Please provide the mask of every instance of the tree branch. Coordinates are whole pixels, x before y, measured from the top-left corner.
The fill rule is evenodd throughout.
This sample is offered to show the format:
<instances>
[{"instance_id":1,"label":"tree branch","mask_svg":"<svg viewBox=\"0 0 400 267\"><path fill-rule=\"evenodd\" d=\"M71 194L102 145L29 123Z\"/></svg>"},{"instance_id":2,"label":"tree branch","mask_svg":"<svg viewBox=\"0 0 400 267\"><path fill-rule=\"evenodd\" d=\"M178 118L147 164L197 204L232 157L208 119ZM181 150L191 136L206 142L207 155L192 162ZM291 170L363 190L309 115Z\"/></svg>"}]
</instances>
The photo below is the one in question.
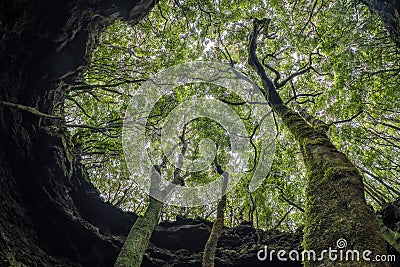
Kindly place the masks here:
<instances>
[{"instance_id":1,"label":"tree branch","mask_svg":"<svg viewBox=\"0 0 400 267\"><path fill-rule=\"evenodd\" d=\"M65 118L61 116L52 115L44 113L43 113L32 107L14 103L9 102L0 100L0 104L10 107L19 109L30 113L41 117L53 119L59 119L61 120Z\"/></svg>"},{"instance_id":2,"label":"tree branch","mask_svg":"<svg viewBox=\"0 0 400 267\"><path fill-rule=\"evenodd\" d=\"M358 117L358 116L364 112L365 111L361 110L360 111L356 113L356 114L351 117L350 118L338 121L334 121L329 123L329 127L330 126L334 124L338 124L352 121L353 120Z\"/></svg>"}]
</instances>

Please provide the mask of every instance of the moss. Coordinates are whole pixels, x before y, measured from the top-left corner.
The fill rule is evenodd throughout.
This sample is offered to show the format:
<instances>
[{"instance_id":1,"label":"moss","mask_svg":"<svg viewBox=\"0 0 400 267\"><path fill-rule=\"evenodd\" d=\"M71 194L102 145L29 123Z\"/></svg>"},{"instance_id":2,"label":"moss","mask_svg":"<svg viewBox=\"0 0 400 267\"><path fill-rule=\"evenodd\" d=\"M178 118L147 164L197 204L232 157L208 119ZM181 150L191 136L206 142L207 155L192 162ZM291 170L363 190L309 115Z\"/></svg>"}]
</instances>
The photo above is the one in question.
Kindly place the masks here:
<instances>
[{"instance_id":1,"label":"moss","mask_svg":"<svg viewBox=\"0 0 400 267\"><path fill-rule=\"evenodd\" d=\"M309 125L299 114L283 105L274 108L284 123L299 143L307 171L308 177L306 212L306 218L304 231L303 246L307 249L312 249L318 254L323 250L336 247L336 241L341 238L345 238L348 243L348 248L362 251L367 249L373 251L374 254L386 254L385 245L373 213L368 207L365 201L362 178L355 167L344 154L338 151L327 136L325 127L315 128ZM363 261L357 262L333 262L327 259L323 261L311 261L305 262L305 266L366 266L371 265ZM384 263L371 263L372 266L389 266Z\"/></svg>"},{"instance_id":2,"label":"moss","mask_svg":"<svg viewBox=\"0 0 400 267\"><path fill-rule=\"evenodd\" d=\"M202 262L202 266L205 267L214 267L215 262L215 254L219 238L222 233L222 229L224 225L224 213L226 205L226 195L223 195L219 202L218 201L217 210L217 216L216 220L213 225L210 235L206 243L204 250Z\"/></svg>"},{"instance_id":3,"label":"moss","mask_svg":"<svg viewBox=\"0 0 400 267\"><path fill-rule=\"evenodd\" d=\"M149 240L154 228L158 221L160 212L162 207L162 203L154 198L150 198L149 204L147 209L143 217L139 217L134 224L128 235L121 251L114 266L117 267L140 267L144 254L149 242Z\"/></svg>"},{"instance_id":4,"label":"moss","mask_svg":"<svg viewBox=\"0 0 400 267\"><path fill-rule=\"evenodd\" d=\"M326 134L329 130L329 125L325 124L319 124L316 126L316 130L322 133Z\"/></svg>"},{"instance_id":5,"label":"moss","mask_svg":"<svg viewBox=\"0 0 400 267\"><path fill-rule=\"evenodd\" d=\"M299 141L310 134L312 134L315 130L309 125L305 122L303 118L301 118L298 114L293 111L289 109L281 116L283 122L298 141Z\"/></svg>"},{"instance_id":6,"label":"moss","mask_svg":"<svg viewBox=\"0 0 400 267\"><path fill-rule=\"evenodd\" d=\"M390 245L398 252L400 253L400 233L394 231L389 228L380 220L378 220L379 226L384 238L387 242Z\"/></svg>"},{"instance_id":7,"label":"moss","mask_svg":"<svg viewBox=\"0 0 400 267\"><path fill-rule=\"evenodd\" d=\"M73 173L73 167L74 157L71 152L68 148L74 147L73 146L70 141L65 135L62 135L62 142L64 150L64 154L67 162L65 163L68 164L69 164L69 168L66 165L65 168L68 175L66 176L68 177L72 177ZM67 170L69 169L69 171Z\"/></svg>"},{"instance_id":8,"label":"moss","mask_svg":"<svg viewBox=\"0 0 400 267\"><path fill-rule=\"evenodd\" d=\"M306 217L304 234L302 246L306 249L312 249L317 252L330 247L336 248L336 241L341 238L348 240L348 248L361 251L368 249L372 251L376 254L385 254L385 246L376 230L374 215L367 207L363 194L362 179L354 166L349 164L342 156L343 154L330 148L322 147L325 143L320 140L313 140L313 142L305 141L308 145L304 147L304 154L308 157L309 163L307 166L308 170L308 185L307 190ZM367 266L365 262L352 262L342 266ZM315 263L307 261L306 266L320 266L322 262ZM327 266L333 265L331 261L326 260ZM335 262L334 266L340 266L340 263ZM384 265L370 265L373 266L386 266Z\"/></svg>"},{"instance_id":9,"label":"moss","mask_svg":"<svg viewBox=\"0 0 400 267\"><path fill-rule=\"evenodd\" d=\"M305 139L303 143L305 145L326 145L329 141L327 137L323 136L324 137L319 137L311 139Z\"/></svg>"},{"instance_id":10,"label":"moss","mask_svg":"<svg viewBox=\"0 0 400 267\"><path fill-rule=\"evenodd\" d=\"M25 265L20 263L15 259L14 255L10 254L11 253L7 253L2 257L0 266L11 267L25 267Z\"/></svg>"}]
</instances>

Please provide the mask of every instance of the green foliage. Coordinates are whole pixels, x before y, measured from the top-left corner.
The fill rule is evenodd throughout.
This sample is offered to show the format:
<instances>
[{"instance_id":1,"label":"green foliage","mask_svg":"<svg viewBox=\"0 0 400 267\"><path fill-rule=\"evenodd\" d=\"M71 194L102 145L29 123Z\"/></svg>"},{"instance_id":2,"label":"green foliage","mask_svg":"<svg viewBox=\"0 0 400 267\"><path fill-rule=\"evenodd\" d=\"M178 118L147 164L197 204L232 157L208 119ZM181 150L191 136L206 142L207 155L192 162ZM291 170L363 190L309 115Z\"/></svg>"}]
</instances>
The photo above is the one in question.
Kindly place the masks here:
<instances>
[{"instance_id":1,"label":"green foliage","mask_svg":"<svg viewBox=\"0 0 400 267\"><path fill-rule=\"evenodd\" d=\"M93 53L90 67L80 83L68 91L64 108L68 126L77 152L82 154L82 161L88 169L91 179L106 201L141 214L146 206L146 197L140 194L139 186L128 172L123 159L121 140L121 129L123 117L132 92L138 89L142 82L162 69L184 62L204 60L226 63L245 73L257 83L259 79L247 65L247 39L251 26L251 18L272 18L268 30L260 36L258 53L269 68L268 74L273 80L279 71L281 85L279 94L290 104L296 101L312 115L330 124L329 137L353 162L364 176L368 201L375 207L399 197L400 187L400 94L400 64L399 51L391 41L379 18L369 12L367 8L356 1L190 1L164 1L159 2L149 16L133 27L119 21L110 26L101 36L99 45ZM259 227L295 230L302 222L302 212L292 204L304 208L305 168L301 159L301 152L286 129L277 121L280 133L276 140L276 153L272 170L260 188L250 194L248 187L252 172L248 174L227 197L226 223L233 226L244 220L252 220ZM236 103L242 101L238 96L223 89L207 85L200 89L194 85L186 85L175 89L160 99L154 108L146 126L149 143L148 152L155 157L161 158L159 128L173 109L185 100L206 95ZM200 156L199 144L206 136L218 144L217 161L223 165L229 158L230 141L222 126L207 119L197 119L188 125L186 139L188 143L188 158L194 159ZM161 219L172 219L178 214L194 217L214 217L215 206L190 208L164 207ZM184 174L187 187L207 183L219 177L211 165L206 171ZM229 105L243 121L249 136L256 126L248 105ZM162 171L173 174L173 167L169 164ZM289 210L289 215L278 225L279 221ZM292 79L283 85L283 82L292 75Z\"/></svg>"}]
</instances>

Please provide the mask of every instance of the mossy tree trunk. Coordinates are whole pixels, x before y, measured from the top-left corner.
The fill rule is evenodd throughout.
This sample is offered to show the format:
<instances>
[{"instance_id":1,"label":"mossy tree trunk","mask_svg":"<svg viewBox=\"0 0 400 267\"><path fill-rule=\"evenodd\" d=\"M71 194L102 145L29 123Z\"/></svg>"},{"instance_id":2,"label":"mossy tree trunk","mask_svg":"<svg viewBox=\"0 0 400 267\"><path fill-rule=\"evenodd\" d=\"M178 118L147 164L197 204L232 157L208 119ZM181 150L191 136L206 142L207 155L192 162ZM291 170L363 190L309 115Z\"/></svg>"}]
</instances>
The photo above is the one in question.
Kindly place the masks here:
<instances>
[{"instance_id":1,"label":"mossy tree trunk","mask_svg":"<svg viewBox=\"0 0 400 267\"><path fill-rule=\"evenodd\" d=\"M227 173L222 170L220 165L216 164L217 172L223 177L222 182L222 196L217 205L217 216L212 228L210 235L206 243L203 255L202 263L202 267L214 267L215 256L218 240L221 235L224 224L224 220L226 204L226 189L229 177Z\"/></svg>"},{"instance_id":2,"label":"mossy tree trunk","mask_svg":"<svg viewBox=\"0 0 400 267\"><path fill-rule=\"evenodd\" d=\"M383 223L380 218L378 221L380 229L386 242L391 246L398 252L400 253L400 233L392 230Z\"/></svg>"},{"instance_id":3,"label":"mossy tree trunk","mask_svg":"<svg viewBox=\"0 0 400 267\"><path fill-rule=\"evenodd\" d=\"M131 229L122 248L115 264L115 267L140 267L143 259L143 256L148 246L151 235L154 229L158 222L160 214L163 204L159 201L151 197L150 196L149 204L144 215L138 218Z\"/></svg>"},{"instance_id":4,"label":"mossy tree trunk","mask_svg":"<svg viewBox=\"0 0 400 267\"><path fill-rule=\"evenodd\" d=\"M371 250L373 255L386 254L385 243L380 232L375 214L368 206L365 199L362 176L348 158L334 146L326 134L326 129L323 123L309 123L298 113L286 106L279 95L273 82L266 74L256 55L257 37L260 27L268 27L269 20L254 20L253 29L250 36L249 51L249 63L259 75L262 81L264 95L274 111L294 136L299 144L308 174L307 189L306 194L307 198L306 215L303 243L305 249L314 250L318 258L322 250L335 249L337 240L344 238L347 242L347 246L344 250L350 249L359 251L361 255L364 250ZM359 261L333 262L329 260L327 253L322 261L306 261L305 266L339 266L343 264L347 266L389 266L383 263Z\"/></svg>"},{"instance_id":5,"label":"mossy tree trunk","mask_svg":"<svg viewBox=\"0 0 400 267\"><path fill-rule=\"evenodd\" d=\"M160 165L154 165L152 169L149 203L144 215L138 218L132 227L118 256L114 266L117 267L140 267L143 259L144 254L148 246L153 231L159 220L164 201L160 201L152 197L152 192L159 196L161 192L166 200L173 189L173 185L179 184L183 186L184 184L184 179L181 174L181 168L183 165L183 158L186 152L187 146L184 138L186 126L185 126L182 133L181 138L183 144L178 165L174 171L174 177L172 184L161 190L160 188L161 174L161 168L165 166L168 160L166 155Z\"/></svg>"},{"instance_id":6,"label":"mossy tree trunk","mask_svg":"<svg viewBox=\"0 0 400 267\"><path fill-rule=\"evenodd\" d=\"M377 13L381 18L391 37L398 47L400 48L400 0L361 0L364 4L368 6L371 10Z\"/></svg>"},{"instance_id":7,"label":"mossy tree trunk","mask_svg":"<svg viewBox=\"0 0 400 267\"><path fill-rule=\"evenodd\" d=\"M224 224L224 220L226 203L226 195L224 195L219 201L217 207L217 217L213 225L211 232L204 249L202 263L202 267L214 267L215 256L217 245L219 238L221 235Z\"/></svg>"},{"instance_id":8,"label":"mossy tree trunk","mask_svg":"<svg viewBox=\"0 0 400 267\"><path fill-rule=\"evenodd\" d=\"M148 246L150 238L154 229L158 222L163 205L162 202L154 198L150 194L149 199L149 203L144 215L138 218L132 227L127 237L115 263L114 267L140 267L143 259L144 254ZM165 165L166 161L166 156L163 162L160 166L153 166L151 177L151 185L150 192L153 190L159 190L160 180L161 166Z\"/></svg>"}]
</instances>

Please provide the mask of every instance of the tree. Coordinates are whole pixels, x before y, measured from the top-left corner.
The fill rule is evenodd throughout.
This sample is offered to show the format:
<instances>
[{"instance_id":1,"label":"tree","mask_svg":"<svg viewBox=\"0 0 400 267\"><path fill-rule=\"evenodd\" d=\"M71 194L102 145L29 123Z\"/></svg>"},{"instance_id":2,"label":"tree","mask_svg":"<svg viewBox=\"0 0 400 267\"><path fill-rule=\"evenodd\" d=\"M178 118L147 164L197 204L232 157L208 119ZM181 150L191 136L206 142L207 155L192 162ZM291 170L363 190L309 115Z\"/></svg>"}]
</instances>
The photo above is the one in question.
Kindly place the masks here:
<instances>
[{"instance_id":1,"label":"tree","mask_svg":"<svg viewBox=\"0 0 400 267\"><path fill-rule=\"evenodd\" d=\"M361 251L370 249L378 254L385 254L386 250L377 222L372 210L368 207L365 200L362 178L356 168L344 154L338 151L326 135L329 126L307 114L303 114L304 118L286 106L277 91L281 85L276 78L274 83L267 75L256 54L257 44L257 38L261 30L268 32L269 18L262 21L255 19L250 37L249 50L249 63L257 72L262 81L264 95L277 114L299 143L308 173L307 203L306 218L304 233L304 243L305 249L320 252L342 236L352 244L352 248ZM352 262L350 266L364 266L366 262ZM306 262L310 266L316 266L322 263ZM325 258L323 262L330 263L331 259ZM360 232L356 237L354 232Z\"/></svg>"},{"instance_id":2,"label":"tree","mask_svg":"<svg viewBox=\"0 0 400 267\"><path fill-rule=\"evenodd\" d=\"M225 165L229 155L229 146L236 147L230 144L228 135L221 126L211 120L206 115L214 106L200 104L209 96L223 94L227 100L231 98L225 91L212 85L202 84L198 86L190 84L176 90L162 98L155 106L149 115L149 121L143 122L135 120L144 116L143 111L130 108L125 119L130 123L126 123L125 140L125 151L130 157L128 161L130 165L139 165L144 159L134 153L135 150L143 151L143 145L130 135L132 131L137 131L138 127L145 128L147 132L148 145L144 145L150 155L157 155L162 162L152 168L153 175L150 184L150 202L144 215L137 220L131 230L118 258L116 266L136 266L140 264L152 232L156 224L162 206L161 202L166 203L172 193L171 199L176 198L188 203L196 203L192 199L205 202L201 197L191 193L184 195L175 194L175 184L182 186L186 184L200 184L213 179L217 176L224 175L223 185L217 185L212 188L221 188L221 200L217 212L219 218L213 229L210 239L210 245L206 244L205 258L213 262L217 241L223 227L223 214L225 206L228 180L220 165ZM216 171L209 167L204 168L202 163L193 162L185 166L183 161L189 159L210 158L204 155L209 151L203 152L206 148L202 142L206 137L213 138L213 143L217 144L215 163ZM174 145L163 154L161 145L170 139L161 139L163 131L179 136L179 144ZM198 107L197 111L202 115L198 118L192 116L193 112L185 106L179 111L178 105L187 103L190 98L192 104ZM172 184L164 186L160 179L162 175L173 178ZM147 171L143 172L135 167L130 169L135 176L147 175ZM178 145L181 146L176 164L167 159L173 158ZM227 70L223 69L211 76L210 80L218 79ZM232 116L234 112L232 110L226 114L214 112L214 118L222 115L226 117ZM172 109L183 117L176 115L172 117L180 121L175 121L168 116ZM150 78L152 84L162 84L162 81L157 78ZM236 129L228 124L233 118L222 124L232 131ZM133 101L133 106L142 106L143 101ZM211 192L205 192L207 197ZM182 122L183 130L179 127ZM170 72L168 76L170 78L172 74ZM175 84L171 81L167 83ZM172 124L172 128L167 127ZM193 170L190 166L195 166Z\"/></svg>"},{"instance_id":3,"label":"tree","mask_svg":"<svg viewBox=\"0 0 400 267\"><path fill-rule=\"evenodd\" d=\"M224 221L226 204L226 185L228 182L229 174L223 171L221 167L218 163L215 163L216 167L218 173L223 176L223 185L221 194L222 196L217 205L217 216L212 228L211 232L204 249L203 255L202 266L205 267L213 267L215 264L215 254L218 240L222 232L222 229L224 225Z\"/></svg>"},{"instance_id":4,"label":"tree","mask_svg":"<svg viewBox=\"0 0 400 267\"><path fill-rule=\"evenodd\" d=\"M176 1L172 3L160 3L156 12L152 13L149 19L136 28L128 29L130 36L136 36L136 40L148 44L146 49L135 47L118 32L126 27L120 24L114 26L112 31L104 36L105 47L114 49L113 57L121 60L110 67L103 59L111 57L111 52L100 49L93 69L97 71L103 68L109 72L116 68L129 75L135 73L132 83L133 89L151 73L155 73L161 68L189 60L202 59L223 61L239 69L257 80L252 71L244 65L247 55L243 48L247 46L245 40L250 27L247 17L272 17L270 32L260 32L261 60L271 81L294 115L299 114L315 125L304 129L313 130L314 126L329 129L329 141L325 133L318 133L329 149L333 149L332 142L350 157L334 151L332 155L340 156L353 171L359 187L357 197L366 217L371 215L363 199L364 190L361 186L364 180L368 200L376 207L398 196L398 185L395 181L398 166L392 164L396 157L391 150L397 149L395 143L398 137L391 129L396 129L396 97L393 93L398 84L396 80L398 67L395 47L387 39L387 32L383 30L378 18L370 14L364 6L353 3L337 2L289 3L271 1L268 6L263 3L237 3L241 10L247 10L245 15L230 11L228 2L221 2L219 6L206 2L201 4L189 2L185 4ZM256 223L260 220L268 222L268 227L296 228L304 217L301 213L306 205L304 188L306 172L312 168L324 169L308 156L303 166L298 153L313 152L301 150L303 141L298 148L291 145L295 139L299 140L298 132L287 132L284 128L280 128L281 135L277 137L280 153L267 180L260 190L250 194L245 190L236 190L237 199L227 199L231 212L231 224L245 219L245 213L250 221L256 211ZM88 77L100 88L111 86L121 93L124 87L109 81L110 77L100 76L89 70ZM261 191L271 192L281 199L277 205ZM140 69L125 59L127 54L139 65ZM348 159L352 160L364 177L359 176ZM182 211L171 208L168 219ZM382 105L382 95L394 100ZM378 137L385 145L367 141ZM334 244L333 236L320 246ZM381 116L383 108L388 113L394 112L394 116ZM380 45L385 46L383 57L377 56L382 53ZM380 124L381 130L373 129L375 124ZM263 200L254 203L254 195ZM377 240L377 246L382 248L382 241ZM370 233L376 233L376 223ZM285 121L277 117L277 124ZM198 212L193 210L191 214L195 217ZM140 36L153 36L144 40ZM260 205L261 201L269 202L265 205ZM123 42L114 42L121 37ZM318 191L308 190L309 194ZM149 59L145 65L143 59ZM365 147L371 147L368 153ZM244 182L242 188L248 188ZM170 6L176 7L174 12Z\"/></svg>"},{"instance_id":5,"label":"tree","mask_svg":"<svg viewBox=\"0 0 400 267\"><path fill-rule=\"evenodd\" d=\"M247 64L247 37L251 27L251 18L271 18L269 32L261 33L257 53L269 78L279 74L286 83L279 88L279 94L287 106L315 122L315 117L329 125L328 135L331 142L351 160L361 174L368 203L377 209L399 196L399 144L398 50L389 39L380 17L370 13L364 6L352 1L267 1L237 1L233 10L231 1L161 1L156 5L155 1L77 1L60 4L37 1L2 1L1 6L1 62L2 68L0 152L0 192L4 200L0 208L1 231L0 256L6 264L22 263L28 265L96 265L109 266L113 263L123 240L117 237L126 234L136 217L113 208L111 204L141 214L147 207L144 196L134 197L139 194L127 173L118 139L124 108L119 104L129 98L128 83L134 88L162 68L191 60L214 60L231 65L259 82L259 78ZM306 158L306 167L301 160L301 151L294 141L300 137L281 126L282 120L277 116L276 120L280 134L276 137L277 153L273 168L260 189L250 194L246 179L231 193L237 198L227 197L227 223L233 227L244 220L267 223L266 227L294 231L304 222L306 170L317 163ZM213 205L189 209L170 207L162 210L162 218L170 219L179 214L212 218ZM389 6L380 13L394 40L398 29L395 1L385 1ZM133 28L120 21L111 25L100 38L99 33L117 17L137 23L154 6L153 12ZM380 10L382 1L364 1L374 10ZM329 141L321 134L326 145ZM91 185L93 181L100 193ZM291 75L304 71L303 75ZM360 177L355 175L359 185Z\"/></svg>"},{"instance_id":6,"label":"tree","mask_svg":"<svg viewBox=\"0 0 400 267\"><path fill-rule=\"evenodd\" d=\"M168 195L172 188L166 188L160 191L160 181L161 169L165 167L168 155L165 155L160 165L153 166L151 177L151 181L149 193L149 203L143 216L138 218L133 225L129 233L121 250L114 266L118 267L141 266L144 254L148 246L151 235L159 220L162 207L163 207L163 202L153 197L155 193L156 195L163 194ZM184 178L181 174L182 165L178 165L175 169L173 175L174 177L173 184L184 184ZM186 153L185 136L186 131L184 128L180 138L183 143L181 151L183 157Z\"/></svg>"},{"instance_id":7,"label":"tree","mask_svg":"<svg viewBox=\"0 0 400 267\"><path fill-rule=\"evenodd\" d=\"M400 47L400 19L399 14L400 6L399 2L394 0L392 1L368 0L364 0L363 3L367 5L370 9L378 14L384 22L385 26L389 33L393 41L396 43L397 47Z\"/></svg>"},{"instance_id":8,"label":"tree","mask_svg":"<svg viewBox=\"0 0 400 267\"><path fill-rule=\"evenodd\" d=\"M274 67L288 76L297 68L304 64L306 69L303 76L296 76L294 81L296 90L292 90L290 83L286 83L281 89L288 98L289 103L298 103L313 113L322 112L329 123L338 127L330 127L333 137L342 149L346 146L341 140L349 142L353 138L340 138L339 136L348 131L351 122L359 119L363 119L362 131L371 129L366 114L359 110L368 106L368 113L375 117L371 112L377 107L378 96L367 90L365 86L372 88L374 83L381 83L386 80L387 96L389 91L396 87L395 74L397 69L395 63L395 48L387 43L383 62L378 56L378 45L371 46L372 36L378 40L386 38L384 31L379 31L379 20L375 17L371 18L370 15L362 5L354 5L350 3L324 4L319 5L307 4L303 7L296 5L291 9L273 2L268 7L249 12L248 16L275 10L278 20L272 20L272 27L276 30L289 32L287 36L275 34L274 39L270 41L271 50L276 53L266 55L273 61ZM134 29L129 29L130 35L134 34L135 38L141 42L149 42L146 49L130 49L129 38L125 38L122 32L126 29L124 25L116 24L104 38L104 45L108 50L103 50L95 57L94 72L89 72L88 77L98 83L90 88L114 87L121 91L127 88L108 82L103 76L95 78L95 73L101 69L108 73L114 71L115 65L102 64L102 60L111 60L111 46L115 60L121 56L118 67L125 76L120 75L121 80L126 81L130 71L138 74L132 82L139 83L151 73L155 73L158 69L163 67L163 59L168 61L164 66L168 66L177 62L182 62L182 58L197 58L210 59L215 56L230 63L229 56L233 57L232 62L244 61L246 56L238 47L243 47L244 43L229 50L224 49L232 39L244 40L247 30L242 20L238 25L234 24L243 17L239 14L228 14L221 8L215 21L216 28L207 28L213 33L218 46L214 45L215 49L208 49L209 41L197 35L188 34L185 40L173 34L182 30L191 30L186 24L181 22L174 24L181 11L178 5L178 12L165 17L165 12L170 11L168 5L161 3L158 12L152 14L148 21ZM167 57L167 47L157 51L152 48L162 46L163 40L169 40L171 49L175 45L180 48L176 57ZM192 9L187 20L201 19L193 31L200 30L201 24L207 24L208 16L201 16L202 12L195 13ZM222 32L225 26L218 21L222 18L240 30L230 32L230 27L222 40ZM126 61L125 54L134 55L135 63L140 66L143 76L133 67L131 61ZM309 56L304 49L311 45L314 49L306 49L310 52L314 69L310 69L308 65ZM116 37L123 38L123 45L111 44ZM197 54L191 54L194 50L186 44L192 43L199 47ZM330 23L331 19L347 25L347 31L341 30L340 23ZM140 39L144 32L152 36L151 41ZM349 15L340 20L335 16L344 12ZM151 64L145 65L142 58L151 58ZM243 4L242 10L257 9ZM189 3L181 9L190 10L193 6ZM304 18L304 10L310 13L310 17ZM304 31L310 31L314 35L305 35ZM345 93L339 88L346 88L350 93ZM346 109L342 108L344 102L349 103ZM289 15L295 19L289 24ZM388 110L395 111L394 107L387 106ZM285 58L285 60L274 59L277 57ZM355 150L357 146L354 144L351 148ZM355 12L358 16L351 17ZM326 105L332 99L336 100ZM325 91L324 86L330 89ZM356 154L362 153L359 149ZM290 154L295 154L294 149ZM350 133L354 137L356 133Z\"/></svg>"}]
</instances>

